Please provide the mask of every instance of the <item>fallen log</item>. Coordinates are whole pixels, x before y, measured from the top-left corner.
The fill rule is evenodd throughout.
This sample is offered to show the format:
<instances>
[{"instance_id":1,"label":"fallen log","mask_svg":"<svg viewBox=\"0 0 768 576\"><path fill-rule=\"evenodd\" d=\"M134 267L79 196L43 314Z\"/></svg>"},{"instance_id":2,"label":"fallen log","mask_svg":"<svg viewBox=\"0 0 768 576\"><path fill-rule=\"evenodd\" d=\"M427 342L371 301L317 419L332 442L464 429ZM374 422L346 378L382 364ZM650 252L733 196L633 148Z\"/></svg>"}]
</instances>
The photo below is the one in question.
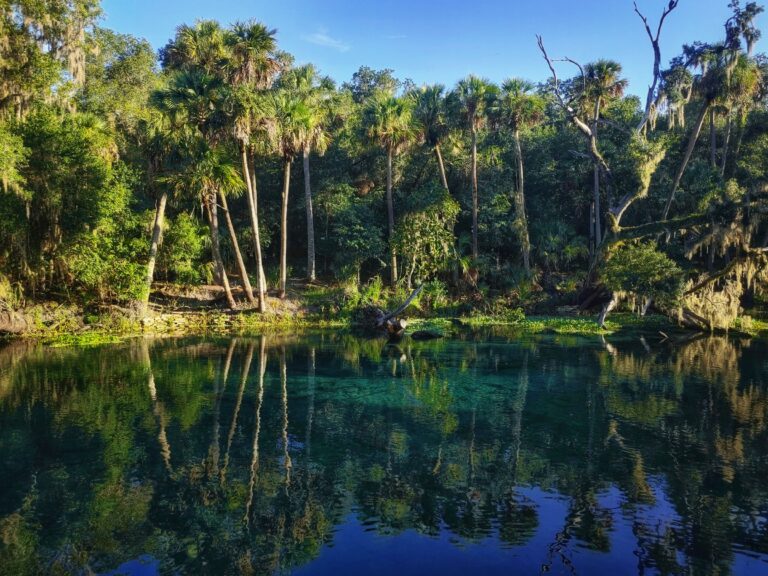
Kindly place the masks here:
<instances>
[{"instance_id":1,"label":"fallen log","mask_svg":"<svg viewBox=\"0 0 768 576\"><path fill-rule=\"evenodd\" d=\"M399 317L412 303L422 290L423 285L419 285L409 296L404 302L393 311L389 312L379 307L371 305L360 308L356 314L355 322L358 327L371 331L386 333L388 336L397 338L402 336L407 326L407 321Z\"/></svg>"}]
</instances>

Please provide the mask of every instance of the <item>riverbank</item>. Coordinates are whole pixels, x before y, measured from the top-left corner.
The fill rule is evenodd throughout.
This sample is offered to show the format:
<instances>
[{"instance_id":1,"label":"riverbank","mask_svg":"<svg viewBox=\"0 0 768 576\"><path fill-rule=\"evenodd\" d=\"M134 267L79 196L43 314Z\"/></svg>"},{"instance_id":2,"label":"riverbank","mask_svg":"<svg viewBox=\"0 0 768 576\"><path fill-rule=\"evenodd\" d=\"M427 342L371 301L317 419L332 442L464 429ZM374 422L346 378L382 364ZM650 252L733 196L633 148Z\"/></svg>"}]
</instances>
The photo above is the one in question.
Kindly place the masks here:
<instances>
[{"instance_id":1,"label":"riverbank","mask_svg":"<svg viewBox=\"0 0 768 576\"><path fill-rule=\"evenodd\" d=\"M14 311L0 311L0 333L5 338L21 338L36 339L53 346L79 345L84 346L115 342L140 335L173 336L216 334L247 334L324 329L354 330L354 312L359 305L371 301L371 295L349 295L341 289L316 287L290 290L286 299L269 296L267 313L260 313L256 308L247 306L232 310L222 308L216 290L204 287L181 293L172 293L166 288L157 291L146 315L138 319L132 310L115 306L89 311L75 305L52 302L36 303ZM471 308L461 305L430 306L429 302L416 300L405 314L408 320L407 336L416 331L427 332L436 337L449 337L463 331L497 326L523 334L547 333L581 335L605 335L630 331L659 333L663 335L687 331L664 315L637 316L626 312L612 314L602 329L597 323L597 315L576 314L575 309L560 309L557 314L526 314L519 308ZM733 332L742 336L768 335L768 323L746 317L735 322ZM399 296L379 294L376 299L384 306L390 305Z\"/></svg>"}]
</instances>

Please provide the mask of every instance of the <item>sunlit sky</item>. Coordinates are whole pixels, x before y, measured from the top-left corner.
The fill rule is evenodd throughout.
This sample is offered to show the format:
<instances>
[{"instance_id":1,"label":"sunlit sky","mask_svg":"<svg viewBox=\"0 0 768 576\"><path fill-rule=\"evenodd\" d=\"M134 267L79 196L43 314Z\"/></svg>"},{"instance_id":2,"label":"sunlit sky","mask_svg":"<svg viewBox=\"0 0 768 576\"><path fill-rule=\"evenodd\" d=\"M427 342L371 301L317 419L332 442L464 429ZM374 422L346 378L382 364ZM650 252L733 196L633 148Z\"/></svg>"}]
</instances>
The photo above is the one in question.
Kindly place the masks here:
<instances>
[{"instance_id":1,"label":"sunlit sky","mask_svg":"<svg viewBox=\"0 0 768 576\"><path fill-rule=\"evenodd\" d=\"M299 64L310 62L339 82L346 80L362 65L393 69L399 78L410 78L418 84L439 82L450 86L470 72L497 82L514 75L540 82L549 74L537 48L535 34L541 34L552 57L568 56L582 62L608 57L622 63L632 93L644 94L651 76L652 51L641 22L633 11L632 0L219 0L103 0L103 26L148 39L155 48L160 48L173 36L176 26L203 18L218 20L224 24L253 17L276 29L280 48L293 54ZM662 55L664 62L678 53L685 42L722 40L724 23L730 13L727 0L680 0L680 6L669 16L662 35ZM654 26L668 0L638 0L638 5ZM759 28L765 29L765 13L758 19ZM563 68L563 74L572 74L574 69ZM765 39L756 50L765 50Z\"/></svg>"}]
</instances>

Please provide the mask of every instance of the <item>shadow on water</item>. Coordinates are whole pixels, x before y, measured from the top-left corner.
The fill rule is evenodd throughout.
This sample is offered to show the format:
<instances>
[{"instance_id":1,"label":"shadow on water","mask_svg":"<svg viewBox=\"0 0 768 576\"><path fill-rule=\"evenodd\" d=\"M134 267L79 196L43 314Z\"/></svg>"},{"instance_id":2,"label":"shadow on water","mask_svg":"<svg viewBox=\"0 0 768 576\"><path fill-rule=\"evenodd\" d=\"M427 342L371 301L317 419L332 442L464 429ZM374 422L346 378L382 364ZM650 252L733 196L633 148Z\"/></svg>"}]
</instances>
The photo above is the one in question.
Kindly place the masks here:
<instances>
[{"instance_id":1,"label":"shadow on water","mask_svg":"<svg viewBox=\"0 0 768 576\"><path fill-rule=\"evenodd\" d=\"M339 334L223 339L141 340L87 349L49 348L17 341L0 350L0 574L266 574L294 571L305 574L507 574L768 574L768 342L708 338L673 344L658 337L611 339L553 336L518 338L497 330L451 340L393 345Z\"/></svg>"}]
</instances>

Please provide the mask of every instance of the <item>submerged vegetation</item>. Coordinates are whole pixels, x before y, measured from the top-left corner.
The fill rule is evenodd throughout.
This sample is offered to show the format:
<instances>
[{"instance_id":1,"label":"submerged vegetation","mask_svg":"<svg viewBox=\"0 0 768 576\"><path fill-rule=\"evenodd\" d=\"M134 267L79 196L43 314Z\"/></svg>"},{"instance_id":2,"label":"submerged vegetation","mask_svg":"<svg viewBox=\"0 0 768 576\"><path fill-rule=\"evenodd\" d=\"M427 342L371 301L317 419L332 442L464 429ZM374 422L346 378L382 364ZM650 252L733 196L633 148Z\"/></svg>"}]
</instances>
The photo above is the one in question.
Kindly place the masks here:
<instances>
[{"instance_id":1,"label":"submerged vegetation","mask_svg":"<svg viewBox=\"0 0 768 576\"><path fill-rule=\"evenodd\" d=\"M415 315L480 318L512 323L521 311L529 316L599 312L598 332L616 306L643 316L650 311L696 329L758 331L762 325L744 310L762 307L768 275L768 58L753 51L761 33L753 22L763 7L733 0L723 39L713 42L692 41L679 52L663 43L664 27L674 26L678 0L665 3L658 20L636 11L653 49L653 81L644 101L629 93L620 63L606 59L585 63L552 59L540 37L542 75L539 84L513 77L498 84L470 75L453 86L417 86L388 69L362 68L340 85L310 65L299 66L279 47L277 32L254 20L226 26L207 20L182 25L157 55L146 41L99 27L99 4L86 0L49 4L15 0L0 10L0 114L0 330L8 331L17 310L46 301L77 305L87 315L108 318L120 313L134 324L159 313L199 306L195 298L174 309L165 293L218 288L208 307L247 312L234 325L255 326L286 322L345 323L350 305L365 300L396 301L417 284L426 286ZM286 313L275 297L296 302ZM564 319L560 331L582 323ZM518 322L535 330L538 319Z\"/></svg>"}]
</instances>

